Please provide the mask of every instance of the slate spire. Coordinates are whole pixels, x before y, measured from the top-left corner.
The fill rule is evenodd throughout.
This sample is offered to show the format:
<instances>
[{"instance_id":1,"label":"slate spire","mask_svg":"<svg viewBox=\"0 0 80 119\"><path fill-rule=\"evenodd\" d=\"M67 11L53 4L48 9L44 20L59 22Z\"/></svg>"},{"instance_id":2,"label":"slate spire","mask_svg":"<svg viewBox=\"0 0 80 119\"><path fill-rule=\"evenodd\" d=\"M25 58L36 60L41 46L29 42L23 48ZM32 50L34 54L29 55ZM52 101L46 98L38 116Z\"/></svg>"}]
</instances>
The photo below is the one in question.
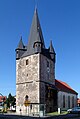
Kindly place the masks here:
<instances>
[{"instance_id":1,"label":"slate spire","mask_svg":"<svg viewBox=\"0 0 80 119\"><path fill-rule=\"evenodd\" d=\"M40 42L41 43L43 48L45 48L44 40L41 27L40 24L38 16L37 8L36 7L34 14L31 27L30 32L30 33L28 41L28 45L29 51L31 46L32 48L32 44L33 46L35 42ZM28 50L28 49L27 48L27 50Z\"/></svg>"},{"instance_id":2,"label":"slate spire","mask_svg":"<svg viewBox=\"0 0 80 119\"><path fill-rule=\"evenodd\" d=\"M23 49L24 47L23 41L22 40L22 36L21 36L17 49Z\"/></svg>"},{"instance_id":3,"label":"slate spire","mask_svg":"<svg viewBox=\"0 0 80 119\"><path fill-rule=\"evenodd\" d=\"M30 31L28 42L28 44L24 46L24 45L22 41L22 36L20 40L20 41L16 50L16 58L17 60L24 57L39 53L43 54L43 55L52 60L55 62L55 56L56 54L53 47L52 42L51 40L50 45L48 49L46 49L43 36L41 27L40 22L38 16L37 7L34 12L33 18L31 26Z\"/></svg>"},{"instance_id":4,"label":"slate spire","mask_svg":"<svg viewBox=\"0 0 80 119\"><path fill-rule=\"evenodd\" d=\"M55 53L52 43L52 39L50 42L49 52L51 53Z\"/></svg>"},{"instance_id":5,"label":"slate spire","mask_svg":"<svg viewBox=\"0 0 80 119\"><path fill-rule=\"evenodd\" d=\"M27 47L27 51L21 56L24 57L32 54L39 53L43 50L41 49L45 49L44 39L43 36L41 27L38 16L37 7L34 12L34 14L31 26L30 31L28 42Z\"/></svg>"},{"instance_id":6,"label":"slate spire","mask_svg":"<svg viewBox=\"0 0 80 119\"><path fill-rule=\"evenodd\" d=\"M20 59L20 58L24 53L27 49L25 47L22 40L22 35L19 42L19 43L15 51L16 51L16 60Z\"/></svg>"},{"instance_id":7,"label":"slate spire","mask_svg":"<svg viewBox=\"0 0 80 119\"><path fill-rule=\"evenodd\" d=\"M55 56L56 54L52 44L52 40L51 39L50 44L49 51L51 58L54 62L55 64Z\"/></svg>"}]
</instances>

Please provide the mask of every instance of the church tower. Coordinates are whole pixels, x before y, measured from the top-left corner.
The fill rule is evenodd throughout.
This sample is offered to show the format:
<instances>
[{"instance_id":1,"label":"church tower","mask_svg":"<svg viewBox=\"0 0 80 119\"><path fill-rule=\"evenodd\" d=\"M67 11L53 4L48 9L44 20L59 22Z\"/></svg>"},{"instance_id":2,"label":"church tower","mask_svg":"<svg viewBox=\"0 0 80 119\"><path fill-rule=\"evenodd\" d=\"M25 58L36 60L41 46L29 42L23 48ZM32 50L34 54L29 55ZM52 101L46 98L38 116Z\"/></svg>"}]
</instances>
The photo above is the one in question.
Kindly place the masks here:
<instances>
[{"instance_id":1,"label":"church tower","mask_svg":"<svg viewBox=\"0 0 80 119\"><path fill-rule=\"evenodd\" d=\"M24 45L22 41L22 36L21 38L18 46L16 50L16 110L18 113L20 109L20 107L23 113L26 112L25 102L25 98L29 104L27 104L29 109L29 113L40 112L38 111L45 110L46 112L50 112L57 108L54 107L57 107L57 91L55 87L55 53L51 40L50 45L48 49L46 49L43 36L41 27L38 16L37 9L36 9L34 13L34 14L30 31L30 33L27 46Z\"/></svg>"}]
</instances>

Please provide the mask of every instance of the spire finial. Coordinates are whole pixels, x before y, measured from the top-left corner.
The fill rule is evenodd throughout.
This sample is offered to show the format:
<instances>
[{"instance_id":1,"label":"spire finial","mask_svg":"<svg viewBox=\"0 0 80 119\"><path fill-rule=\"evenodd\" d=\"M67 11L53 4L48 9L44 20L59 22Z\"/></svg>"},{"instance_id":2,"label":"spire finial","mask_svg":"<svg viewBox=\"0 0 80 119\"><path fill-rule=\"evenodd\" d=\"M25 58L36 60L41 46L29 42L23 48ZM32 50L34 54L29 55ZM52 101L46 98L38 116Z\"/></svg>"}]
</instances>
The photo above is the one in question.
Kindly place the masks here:
<instances>
[{"instance_id":1,"label":"spire finial","mask_svg":"<svg viewBox=\"0 0 80 119\"><path fill-rule=\"evenodd\" d=\"M37 9L38 0L35 0L35 13Z\"/></svg>"},{"instance_id":2,"label":"spire finial","mask_svg":"<svg viewBox=\"0 0 80 119\"><path fill-rule=\"evenodd\" d=\"M50 52L55 52L53 47L52 40L51 38L50 43Z\"/></svg>"},{"instance_id":3,"label":"spire finial","mask_svg":"<svg viewBox=\"0 0 80 119\"><path fill-rule=\"evenodd\" d=\"M52 38L50 41L50 45L52 45Z\"/></svg>"},{"instance_id":4,"label":"spire finial","mask_svg":"<svg viewBox=\"0 0 80 119\"><path fill-rule=\"evenodd\" d=\"M22 40L22 36L21 34L20 40Z\"/></svg>"}]
</instances>

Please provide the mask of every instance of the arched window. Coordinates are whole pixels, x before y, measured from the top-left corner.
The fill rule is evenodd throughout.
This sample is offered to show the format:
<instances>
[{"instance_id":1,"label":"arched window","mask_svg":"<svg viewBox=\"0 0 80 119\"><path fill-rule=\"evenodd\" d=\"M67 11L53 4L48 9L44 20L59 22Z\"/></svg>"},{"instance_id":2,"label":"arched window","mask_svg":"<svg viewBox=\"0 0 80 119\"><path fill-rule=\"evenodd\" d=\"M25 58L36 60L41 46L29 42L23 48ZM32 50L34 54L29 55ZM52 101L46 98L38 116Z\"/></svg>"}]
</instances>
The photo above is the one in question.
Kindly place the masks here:
<instances>
[{"instance_id":1,"label":"arched window","mask_svg":"<svg viewBox=\"0 0 80 119\"><path fill-rule=\"evenodd\" d=\"M74 95L72 98L72 109L74 106Z\"/></svg>"},{"instance_id":2,"label":"arched window","mask_svg":"<svg viewBox=\"0 0 80 119\"><path fill-rule=\"evenodd\" d=\"M68 108L70 108L70 96L68 96Z\"/></svg>"},{"instance_id":3,"label":"arched window","mask_svg":"<svg viewBox=\"0 0 80 119\"><path fill-rule=\"evenodd\" d=\"M35 44L35 47L37 47L37 44Z\"/></svg>"},{"instance_id":4,"label":"arched window","mask_svg":"<svg viewBox=\"0 0 80 119\"><path fill-rule=\"evenodd\" d=\"M63 95L63 108L65 108L65 95Z\"/></svg>"},{"instance_id":5,"label":"arched window","mask_svg":"<svg viewBox=\"0 0 80 119\"><path fill-rule=\"evenodd\" d=\"M26 95L25 98L25 100L28 100L28 95Z\"/></svg>"},{"instance_id":6,"label":"arched window","mask_svg":"<svg viewBox=\"0 0 80 119\"><path fill-rule=\"evenodd\" d=\"M18 51L15 52L18 54Z\"/></svg>"}]
</instances>

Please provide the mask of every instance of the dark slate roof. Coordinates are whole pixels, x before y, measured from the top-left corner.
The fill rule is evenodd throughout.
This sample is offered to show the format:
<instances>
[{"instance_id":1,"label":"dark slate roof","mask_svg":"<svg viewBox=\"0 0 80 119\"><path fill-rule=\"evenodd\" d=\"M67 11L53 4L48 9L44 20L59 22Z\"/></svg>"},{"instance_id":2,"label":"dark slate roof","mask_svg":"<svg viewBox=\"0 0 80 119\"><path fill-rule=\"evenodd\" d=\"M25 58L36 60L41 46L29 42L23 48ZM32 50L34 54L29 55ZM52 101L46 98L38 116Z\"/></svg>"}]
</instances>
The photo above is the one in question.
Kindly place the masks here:
<instances>
[{"instance_id":1,"label":"dark slate roof","mask_svg":"<svg viewBox=\"0 0 80 119\"><path fill-rule=\"evenodd\" d=\"M59 80L55 79L55 85L59 91L67 92L70 93L78 95L78 93L74 90L66 83Z\"/></svg>"},{"instance_id":2,"label":"dark slate roof","mask_svg":"<svg viewBox=\"0 0 80 119\"><path fill-rule=\"evenodd\" d=\"M45 48L44 40L41 28L38 16L37 9L36 9L34 13L34 14L31 27L30 32L29 39L28 40L27 51L21 56L24 57L28 55L34 54L35 52L34 53L34 48L33 47L35 42L40 42L42 44L42 48Z\"/></svg>"},{"instance_id":3,"label":"dark slate roof","mask_svg":"<svg viewBox=\"0 0 80 119\"><path fill-rule=\"evenodd\" d=\"M43 55L52 60L53 60L52 57L51 53L52 54L55 53L52 43L52 40L50 43L50 47L47 49L46 49L43 36L41 26L39 21L37 9L36 8L34 14L31 27L30 32L30 33L27 46L24 46L23 42L22 41L22 36L20 40L20 41L16 50L19 49L23 51L24 49L23 55L22 53L20 58L23 57L29 56L30 55L34 55L32 54L38 53L38 51L36 52L36 47L35 47L33 47L37 45L35 45L35 43L40 44L42 45L38 45L36 46L40 46L41 47L37 47L37 48L40 48L39 53L43 54Z\"/></svg>"},{"instance_id":4,"label":"dark slate roof","mask_svg":"<svg viewBox=\"0 0 80 119\"><path fill-rule=\"evenodd\" d=\"M49 52L49 49L42 49L41 55L42 54L50 59L51 59L51 56Z\"/></svg>"},{"instance_id":5,"label":"dark slate roof","mask_svg":"<svg viewBox=\"0 0 80 119\"><path fill-rule=\"evenodd\" d=\"M51 53L55 53L55 51L52 44L52 39L50 42L49 52Z\"/></svg>"},{"instance_id":6,"label":"dark slate roof","mask_svg":"<svg viewBox=\"0 0 80 119\"><path fill-rule=\"evenodd\" d=\"M22 35L21 38L17 47L17 49L23 49L24 47L24 45L22 39Z\"/></svg>"}]
</instances>

